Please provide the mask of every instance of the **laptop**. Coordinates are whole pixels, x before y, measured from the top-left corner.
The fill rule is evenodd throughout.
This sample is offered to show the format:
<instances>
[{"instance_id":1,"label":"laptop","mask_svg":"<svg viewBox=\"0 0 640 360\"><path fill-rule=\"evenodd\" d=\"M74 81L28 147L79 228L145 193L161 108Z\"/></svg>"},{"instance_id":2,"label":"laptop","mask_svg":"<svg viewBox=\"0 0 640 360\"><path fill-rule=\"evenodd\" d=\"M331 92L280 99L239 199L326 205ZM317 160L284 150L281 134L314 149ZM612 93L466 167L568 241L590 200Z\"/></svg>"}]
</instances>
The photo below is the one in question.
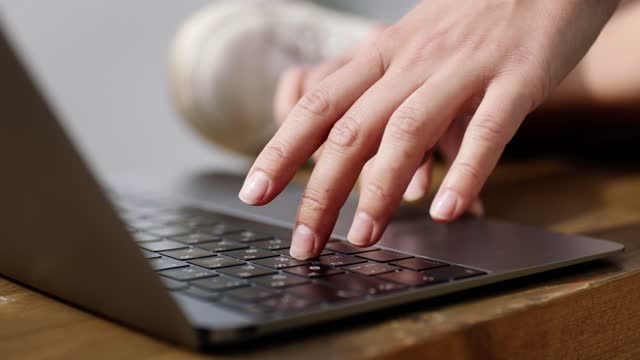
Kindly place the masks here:
<instances>
[{"instance_id":1,"label":"laptop","mask_svg":"<svg viewBox=\"0 0 640 360\"><path fill-rule=\"evenodd\" d=\"M351 197L322 256L307 262L288 257L293 217L302 186L292 185L271 205L258 209L242 205L236 197L242 179L230 176L198 176L171 184L149 176L110 181L108 189L98 182L66 135L20 56L19 49L5 29L0 31L0 99L0 163L4 167L0 189L0 239L0 274L63 301L157 337L195 349L213 349L223 346L233 346L266 336L411 303L427 303L435 297L610 256L624 250L622 244L580 236L557 234L538 228L466 217L451 224L436 224L421 213L403 211L392 221L379 244L365 249L352 246L344 239L356 200Z\"/></svg>"}]
</instances>

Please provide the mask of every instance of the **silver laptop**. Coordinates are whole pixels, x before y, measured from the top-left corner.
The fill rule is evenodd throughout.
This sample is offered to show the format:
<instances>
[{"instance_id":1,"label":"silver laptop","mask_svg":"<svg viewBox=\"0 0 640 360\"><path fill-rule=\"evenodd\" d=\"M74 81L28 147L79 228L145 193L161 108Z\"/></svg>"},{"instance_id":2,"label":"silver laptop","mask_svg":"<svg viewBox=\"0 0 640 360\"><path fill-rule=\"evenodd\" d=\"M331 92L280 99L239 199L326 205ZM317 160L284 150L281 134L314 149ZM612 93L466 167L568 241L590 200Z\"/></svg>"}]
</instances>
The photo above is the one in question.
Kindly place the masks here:
<instances>
[{"instance_id":1,"label":"silver laptop","mask_svg":"<svg viewBox=\"0 0 640 360\"><path fill-rule=\"evenodd\" d=\"M201 175L174 182L151 177L114 180L107 189L98 183L70 142L30 76L7 32L0 30L0 160L2 175L0 182L0 275L92 312L167 340L199 350L237 344L261 337L413 302L428 304L430 298L601 258L623 251L623 246L609 241L557 234L531 227L467 218L448 225L437 224L405 208L391 224L377 247L363 248L352 247L344 238L355 202L353 198L345 207L333 237L320 257L305 262L288 257L291 227L302 187L293 185L271 205L257 210L240 204L236 197L241 181L238 177Z\"/></svg>"}]
</instances>

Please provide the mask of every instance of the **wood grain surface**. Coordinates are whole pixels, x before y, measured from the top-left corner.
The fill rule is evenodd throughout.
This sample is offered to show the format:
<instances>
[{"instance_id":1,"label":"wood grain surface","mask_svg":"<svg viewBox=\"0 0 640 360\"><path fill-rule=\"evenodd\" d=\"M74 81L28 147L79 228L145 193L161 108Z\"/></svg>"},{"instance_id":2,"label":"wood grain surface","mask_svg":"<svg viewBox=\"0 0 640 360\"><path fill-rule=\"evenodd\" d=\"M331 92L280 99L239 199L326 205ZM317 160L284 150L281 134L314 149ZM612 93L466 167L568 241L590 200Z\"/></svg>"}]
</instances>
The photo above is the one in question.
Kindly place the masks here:
<instances>
[{"instance_id":1,"label":"wood grain surface","mask_svg":"<svg viewBox=\"0 0 640 360\"><path fill-rule=\"evenodd\" d=\"M640 169L632 164L613 164L594 161L528 158L503 162L489 181L483 196L490 217L541 226L565 233L582 233L618 241L626 245L628 251L607 261L600 261L498 284L404 307L286 335L233 351L221 351L210 354L195 354L94 316L0 277L0 359L117 359L124 358L147 359L320 359L486 359L640 359ZM441 179L443 169L437 168L436 179Z\"/></svg>"}]
</instances>

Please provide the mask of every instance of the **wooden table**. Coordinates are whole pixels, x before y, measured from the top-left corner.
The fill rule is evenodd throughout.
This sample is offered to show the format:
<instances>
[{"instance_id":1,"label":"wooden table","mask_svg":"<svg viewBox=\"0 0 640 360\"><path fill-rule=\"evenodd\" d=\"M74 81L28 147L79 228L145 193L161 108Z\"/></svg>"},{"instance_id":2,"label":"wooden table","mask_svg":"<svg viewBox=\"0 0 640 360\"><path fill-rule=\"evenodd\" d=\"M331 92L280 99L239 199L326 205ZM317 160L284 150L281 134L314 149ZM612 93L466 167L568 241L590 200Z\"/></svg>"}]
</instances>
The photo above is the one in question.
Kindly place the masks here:
<instances>
[{"instance_id":1,"label":"wooden table","mask_svg":"<svg viewBox=\"0 0 640 360\"><path fill-rule=\"evenodd\" d=\"M69 359L74 358L107 359L131 358L142 359L240 358L245 359L341 359L345 358L522 359L556 358L560 359L617 358L640 359L640 170L631 170L634 164L608 165L571 160L531 160L502 163L487 186L484 197L490 217L542 226L566 233L585 233L622 242L628 247L625 253L612 259L491 286L367 317L325 326L320 330L310 330L274 343L242 348L241 352L227 352L208 355L194 354L86 313L4 279L0 279L0 359Z\"/></svg>"}]
</instances>

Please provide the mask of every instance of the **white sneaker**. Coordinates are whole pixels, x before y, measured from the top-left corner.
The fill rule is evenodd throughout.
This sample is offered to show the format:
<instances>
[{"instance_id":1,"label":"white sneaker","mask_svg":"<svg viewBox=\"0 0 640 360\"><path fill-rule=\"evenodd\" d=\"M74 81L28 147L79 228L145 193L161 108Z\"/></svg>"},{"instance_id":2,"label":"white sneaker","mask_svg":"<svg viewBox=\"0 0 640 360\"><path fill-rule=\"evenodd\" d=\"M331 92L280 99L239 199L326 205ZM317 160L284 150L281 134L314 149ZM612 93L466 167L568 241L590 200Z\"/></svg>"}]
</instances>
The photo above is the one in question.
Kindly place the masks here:
<instances>
[{"instance_id":1,"label":"white sneaker","mask_svg":"<svg viewBox=\"0 0 640 360\"><path fill-rule=\"evenodd\" d=\"M275 132L272 104L277 81L282 71L293 65L317 63L340 54L359 43L376 26L373 21L359 17L345 14L305 1L259 0L230 0L217 2L200 10L186 21L176 34L171 51L170 73L173 96L180 113L201 135L219 145L247 155L256 155Z\"/></svg>"}]
</instances>

